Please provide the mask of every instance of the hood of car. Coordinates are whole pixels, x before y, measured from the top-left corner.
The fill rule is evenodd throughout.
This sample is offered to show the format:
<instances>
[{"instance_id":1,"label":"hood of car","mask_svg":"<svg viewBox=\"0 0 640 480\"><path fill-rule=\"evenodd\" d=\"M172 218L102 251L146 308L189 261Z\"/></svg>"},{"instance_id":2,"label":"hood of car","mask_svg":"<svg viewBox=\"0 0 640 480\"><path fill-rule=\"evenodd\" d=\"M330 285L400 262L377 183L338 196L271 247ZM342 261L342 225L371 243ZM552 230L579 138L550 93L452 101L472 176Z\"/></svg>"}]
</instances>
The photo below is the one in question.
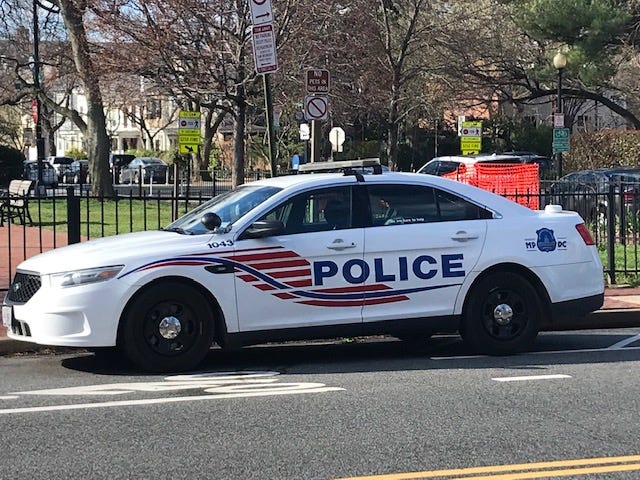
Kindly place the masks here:
<instances>
[{"instance_id":1,"label":"hood of car","mask_svg":"<svg viewBox=\"0 0 640 480\"><path fill-rule=\"evenodd\" d=\"M135 267L170 256L204 253L210 249L206 243L210 241L211 235L183 235L175 232L165 231L147 231L119 235L97 239L54 249L27 259L18 266L18 270L47 274L112 265L123 265L127 268Z\"/></svg>"}]
</instances>

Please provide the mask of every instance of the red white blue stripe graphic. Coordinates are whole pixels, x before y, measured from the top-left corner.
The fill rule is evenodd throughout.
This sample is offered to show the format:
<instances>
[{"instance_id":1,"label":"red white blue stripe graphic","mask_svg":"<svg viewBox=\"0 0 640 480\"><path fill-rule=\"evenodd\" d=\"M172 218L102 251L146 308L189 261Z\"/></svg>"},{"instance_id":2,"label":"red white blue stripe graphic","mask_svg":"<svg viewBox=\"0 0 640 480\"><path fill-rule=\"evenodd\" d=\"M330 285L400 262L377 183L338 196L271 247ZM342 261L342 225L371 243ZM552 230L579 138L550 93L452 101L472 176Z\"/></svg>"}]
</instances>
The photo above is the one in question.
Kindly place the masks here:
<instances>
[{"instance_id":1,"label":"red white blue stripe graphic","mask_svg":"<svg viewBox=\"0 0 640 480\"><path fill-rule=\"evenodd\" d=\"M157 268L173 266L202 266L223 265L232 267L236 278L249 284L261 291L268 292L277 298L305 305L327 307L358 307L391 303L409 300L408 294L447 287L455 284L429 286L401 289L395 289L383 283L354 285L330 288L325 287L313 288L311 264L295 252L279 246L269 247L217 252L214 257L211 252L198 253L155 261L122 274L120 278L133 273Z\"/></svg>"}]
</instances>

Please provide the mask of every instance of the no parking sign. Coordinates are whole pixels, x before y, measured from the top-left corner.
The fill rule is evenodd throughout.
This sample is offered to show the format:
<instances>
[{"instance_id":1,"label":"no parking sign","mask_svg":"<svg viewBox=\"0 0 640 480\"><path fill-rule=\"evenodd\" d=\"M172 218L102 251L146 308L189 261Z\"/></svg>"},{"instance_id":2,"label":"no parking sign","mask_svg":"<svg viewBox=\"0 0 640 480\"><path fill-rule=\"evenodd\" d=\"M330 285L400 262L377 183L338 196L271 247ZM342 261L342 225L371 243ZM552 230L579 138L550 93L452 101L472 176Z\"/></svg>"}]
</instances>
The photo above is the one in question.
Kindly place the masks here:
<instances>
[{"instance_id":1,"label":"no parking sign","mask_svg":"<svg viewBox=\"0 0 640 480\"><path fill-rule=\"evenodd\" d=\"M327 120L329 108L328 103L328 96L324 95L310 95L305 97L304 105L305 119L311 121L323 121Z\"/></svg>"}]
</instances>

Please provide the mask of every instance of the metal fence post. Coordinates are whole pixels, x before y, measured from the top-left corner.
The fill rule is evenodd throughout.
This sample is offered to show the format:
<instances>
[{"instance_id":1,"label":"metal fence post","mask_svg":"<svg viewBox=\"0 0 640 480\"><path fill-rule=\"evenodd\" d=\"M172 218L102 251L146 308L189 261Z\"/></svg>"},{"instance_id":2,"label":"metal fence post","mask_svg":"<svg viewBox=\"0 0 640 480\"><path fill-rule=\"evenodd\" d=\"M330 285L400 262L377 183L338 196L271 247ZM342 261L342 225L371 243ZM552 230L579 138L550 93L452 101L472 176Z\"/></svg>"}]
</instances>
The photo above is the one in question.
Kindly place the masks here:
<instances>
[{"instance_id":1,"label":"metal fence post","mask_svg":"<svg viewBox=\"0 0 640 480\"><path fill-rule=\"evenodd\" d=\"M178 217L178 198L179 190L180 174L179 170L178 163L173 163L173 196L171 204L172 204L172 220L175 221Z\"/></svg>"},{"instance_id":2,"label":"metal fence post","mask_svg":"<svg viewBox=\"0 0 640 480\"><path fill-rule=\"evenodd\" d=\"M69 245L80 242L80 197L76 196L74 187L67 187L67 231L68 243Z\"/></svg>"},{"instance_id":3,"label":"metal fence post","mask_svg":"<svg viewBox=\"0 0 640 480\"><path fill-rule=\"evenodd\" d=\"M610 184L607 196L608 201L607 210L607 259L609 270L610 283L615 286L616 280L615 275L616 271L615 256L615 242L616 238L615 219L615 188L613 184Z\"/></svg>"}]
</instances>

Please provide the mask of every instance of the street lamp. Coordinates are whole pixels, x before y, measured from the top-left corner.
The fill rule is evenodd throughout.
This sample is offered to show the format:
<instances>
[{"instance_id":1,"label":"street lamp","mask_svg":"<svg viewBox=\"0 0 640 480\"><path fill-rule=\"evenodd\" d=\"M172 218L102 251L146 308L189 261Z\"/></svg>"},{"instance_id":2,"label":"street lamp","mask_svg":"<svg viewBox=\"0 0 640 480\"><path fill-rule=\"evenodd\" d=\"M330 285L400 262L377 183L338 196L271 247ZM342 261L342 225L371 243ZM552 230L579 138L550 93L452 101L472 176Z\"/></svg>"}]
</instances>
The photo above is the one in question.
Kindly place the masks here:
<instances>
[{"instance_id":1,"label":"street lamp","mask_svg":"<svg viewBox=\"0 0 640 480\"><path fill-rule=\"evenodd\" d=\"M557 91L557 109L555 112L563 116L562 89L562 73L564 68L566 67L567 61L566 55L560 51L553 57L553 66L558 70ZM562 177L562 152L557 152L556 156L557 178ZM564 127L564 117L562 126Z\"/></svg>"}]
</instances>

